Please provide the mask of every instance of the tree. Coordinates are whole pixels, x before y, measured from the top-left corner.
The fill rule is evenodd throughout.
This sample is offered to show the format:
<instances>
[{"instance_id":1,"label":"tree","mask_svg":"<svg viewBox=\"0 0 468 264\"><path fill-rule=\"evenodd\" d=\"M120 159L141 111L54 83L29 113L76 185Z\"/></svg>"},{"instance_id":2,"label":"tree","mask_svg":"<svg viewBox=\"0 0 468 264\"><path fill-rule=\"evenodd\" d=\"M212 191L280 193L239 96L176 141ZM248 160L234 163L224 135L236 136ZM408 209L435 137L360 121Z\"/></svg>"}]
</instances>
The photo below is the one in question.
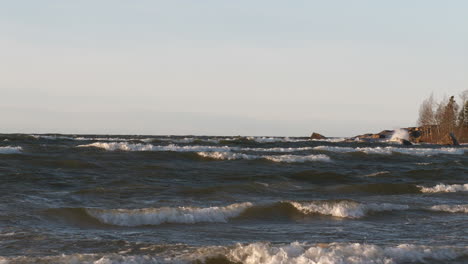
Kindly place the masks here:
<instances>
[{"instance_id":1,"label":"tree","mask_svg":"<svg viewBox=\"0 0 468 264\"><path fill-rule=\"evenodd\" d=\"M462 106L461 109L458 114L458 126L463 129L463 127L468 126L468 90L466 90L459 95L459 96L462 103L461 106Z\"/></svg>"},{"instance_id":2,"label":"tree","mask_svg":"<svg viewBox=\"0 0 468 264\"><path fill-rule=\"evenodd\" d=\"M418 125L420 126L424 126L435 125L436 123L435 115L434 110L435 104L432 93L431 96L425 100L423 102L420 107Z\"/></svg>"},{"instance_id":3,"label":"tree","mask_svg":"<svg viewBox=\"0 0 468 264\"><path fill-rule=\"evenodd\" d=\"M439 121L440 131L444 134L450 133L454 131L456 126L458 107L457 103L455 102L454 95L453 97L452 95L444 107L442 104L441 112L437 113L439 114Z\"/></svg>"}]
</instances>

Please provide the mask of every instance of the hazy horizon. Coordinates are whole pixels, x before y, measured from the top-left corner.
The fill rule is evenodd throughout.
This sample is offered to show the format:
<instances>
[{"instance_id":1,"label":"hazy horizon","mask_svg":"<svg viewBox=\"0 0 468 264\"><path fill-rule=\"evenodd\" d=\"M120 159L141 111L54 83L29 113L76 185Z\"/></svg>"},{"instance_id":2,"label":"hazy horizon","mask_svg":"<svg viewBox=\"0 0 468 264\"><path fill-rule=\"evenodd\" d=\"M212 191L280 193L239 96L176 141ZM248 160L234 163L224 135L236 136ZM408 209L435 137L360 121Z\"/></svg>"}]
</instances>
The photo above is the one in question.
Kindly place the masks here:
<instances>
[{"instance_id":1,"label":"hazy horizon","mask_svg":"<svg viewBox=\"0 0 468 264\"><path fill-rule=\"evenodd\" d=\"M0 10L0 73L0 109L1 133L127 134L176 135L308 136L313 132L340 137L416 125L420 103L432 93L438 98L458 94L468 88L468 15L468 1L410 1L377 2L373 1L235 1L206 1L199 3L188 1L140 1L136 3L124 1L5 1Z\"/></svg>"}]
</instances>

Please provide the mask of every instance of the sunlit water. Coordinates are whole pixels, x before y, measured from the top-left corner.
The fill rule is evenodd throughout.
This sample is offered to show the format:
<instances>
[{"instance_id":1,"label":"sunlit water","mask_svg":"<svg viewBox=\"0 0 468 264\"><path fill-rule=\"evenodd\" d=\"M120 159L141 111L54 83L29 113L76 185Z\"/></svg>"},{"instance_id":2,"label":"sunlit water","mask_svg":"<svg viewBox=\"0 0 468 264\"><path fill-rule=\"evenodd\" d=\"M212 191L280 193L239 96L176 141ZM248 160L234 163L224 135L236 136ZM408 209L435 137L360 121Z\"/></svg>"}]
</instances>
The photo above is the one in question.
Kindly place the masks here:
<instances>
[{"instance_id":1,"label":"sunlit water","mask_svg":"<svg viewBox=\"0 0 468 264\"><path fill-rule=\"evenodd\" d=\"M268 138L134 136L19 135L0 135L0 263L268 263L468 263L468 146L448 147L428 145L403 146L396 143L346 143L339 140L313 141L306 138Z\"/></svg>"}]
</instances>

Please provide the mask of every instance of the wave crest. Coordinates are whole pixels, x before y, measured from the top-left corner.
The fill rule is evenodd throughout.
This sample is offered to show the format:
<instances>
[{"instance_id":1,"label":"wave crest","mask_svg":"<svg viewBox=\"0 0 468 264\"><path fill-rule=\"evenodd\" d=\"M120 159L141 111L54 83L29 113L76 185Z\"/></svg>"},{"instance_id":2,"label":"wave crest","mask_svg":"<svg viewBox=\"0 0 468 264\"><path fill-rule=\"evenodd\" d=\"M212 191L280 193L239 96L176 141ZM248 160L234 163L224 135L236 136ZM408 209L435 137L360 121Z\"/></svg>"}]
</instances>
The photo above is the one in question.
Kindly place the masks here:
<instances>
[{"instance_id":1,"label":"wave crest","mask_svg":"<svg viewBox=\"0 0 468 264\"><path fill-rule=\"evenodd\" d=\"M216 147L214 146L180 146L172 144L165 146L155 146L151 144L144 144L138 143L134 144L125 142L97 142L89 144L76 146L79 147L92 147L104 149L110 151L114 151L118 150L123 151L162 151L185 152L198 152L203 151L207 152L212 151L224 152L228 152L232 150L232 148L225 146Z\"/></svg>"},{"instance_id":2,"label":"wave crest","mask_svg":"<svg viewBox=\"0 0 468 264\"><path fill-rule=\"evenodd\" d=\"M219 222L224 223L230 218L236 217L246 209L252 206L251 202L233 204L223 207L210 207L206 208L186 207L180 207L174 208L170 207L135 209L86 209L87 213L103 223L121 226L158 225L165 223L183 223L190 224L206 222Z\"/></svg>"},{"instance_id":3,"label":"wave crest","mask_svg":"<svg viewBox=\"0 0 468 264\"><path fill-rule=\"evenodd\" d=\"M303 203L297 202L288 202L301 212L305 214L316 214L329 215L337 217L346 218L361 218L365 216L370 212L377 212L397 210L405 210L409 208L407 205L401 205L385 203L379 204L364 204L353 201L315 201L311 202L307 202Z\"/></svg>"},{"instance_id":4,"label":"wave crest","mask_svg":"<svg viewBox=\"0 0 468 264\"><path fill-rule=\"evenodd\" d=\"M357 148L349 147L325 146L318 146L313 149L324 151L345 153L354 152L362 152L368 154L379 154L390 155L396 153L411 155L420 156L426 156L443 154L456 155L464 155L466 148L410 148L386 147L355 147Z\"/></svg>"},{"instance_id":5,"label":"wave crest","mask_svg":"<svg viewBox=\"0 0 468 264\"><path fill-rule=\"evenodd\" d=\"M0 154L17 154L22 152L22 147L16 146L6 146L4 147L0 147Z\"/></svg>"},{"instance_id":6,"label":"wave crest","mask_svg":"<svg viewBox=\"0 0 468 264\"><path fill-rule=\"evenodd\" d=\"M322 154L316 155L308 155L304 156L298 155L253 155L240 153L224 152L198 152L197 154L202 157L207 158L222 160L237 160L241 159L248 160L264 159L269 160L274 162L295 163L302 163L312 161L320 161L329 162L332 160L327 156Z\"/></svg>"},{"instance_id":7,"label":"wave crest","mask_svg":"<svg viewBox=\"0 0 468 264\"><path fill-rule=\"evenodd\" d=\"M437 186L431 187L418 186L423 193L427 193L454 192L463 192L468 191L468 184L456 184L450 185L442 184L438 184Z\"/></svg>"},{"instance_id":8,"label":"wave crest","mask_svg":"<svg viewBox=\"0 0 468 264\"><path fill-rule=\"evenodd\" d=\"M468 213L468 204L463 204L465 205L436 205L431 207L430 209L434 211L438 211L454 213Z\"/></svg>"},{"instance_id":9,"label":"wave crest","mask_svg":"<svg viewBox=\"0 0 468 264\"><path fill-rule=\"evenodd\" d=\"M304 243L294 242L292 244L279 246L268 243L254 243L246 245L238 245L227 254L227 259L235 263L279 263L288 264L311 263L346 263L353 264L376 263L405 263L439 261L451 260L466 256L466 248L418 246L420 245L403 244L391 247L380 247L376 245L355 243L338 243L309 245Z\"/></svg>"}]
</instances>

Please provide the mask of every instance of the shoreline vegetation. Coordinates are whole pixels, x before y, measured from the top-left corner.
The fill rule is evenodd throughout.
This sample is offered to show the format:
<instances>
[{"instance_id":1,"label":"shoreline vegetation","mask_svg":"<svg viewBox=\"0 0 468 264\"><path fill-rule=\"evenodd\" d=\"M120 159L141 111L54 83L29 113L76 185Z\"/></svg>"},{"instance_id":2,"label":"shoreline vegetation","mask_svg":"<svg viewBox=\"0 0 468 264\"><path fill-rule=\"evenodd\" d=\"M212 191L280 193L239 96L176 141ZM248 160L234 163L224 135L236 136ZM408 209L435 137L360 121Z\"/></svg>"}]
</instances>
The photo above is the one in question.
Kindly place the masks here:
<instances>
[{"instance_id":1,"label":"shoreline vegetation","mask_svg":"<svg viewBox=\"0 0 468 264\"><path fill-rule=\"evenodd\" d=\"M445 98L438 102L434 100L433 95L423 101L420 107L419 114L419 118L416 127L410 127L393 130L384 130L378 133L369 133L351 137L346 141L354 142L358 141L365 142L379 141L384 140L397 141L405 145L410 145L414 143L426 143L444 145L458 145L461 143L468 143L468 90L464 90L459 96L461 104L457 103L454 95L447 99ZM324 136L315 132L311 135L311 139L328 139Z\"/></svg>"}]
</instances>

